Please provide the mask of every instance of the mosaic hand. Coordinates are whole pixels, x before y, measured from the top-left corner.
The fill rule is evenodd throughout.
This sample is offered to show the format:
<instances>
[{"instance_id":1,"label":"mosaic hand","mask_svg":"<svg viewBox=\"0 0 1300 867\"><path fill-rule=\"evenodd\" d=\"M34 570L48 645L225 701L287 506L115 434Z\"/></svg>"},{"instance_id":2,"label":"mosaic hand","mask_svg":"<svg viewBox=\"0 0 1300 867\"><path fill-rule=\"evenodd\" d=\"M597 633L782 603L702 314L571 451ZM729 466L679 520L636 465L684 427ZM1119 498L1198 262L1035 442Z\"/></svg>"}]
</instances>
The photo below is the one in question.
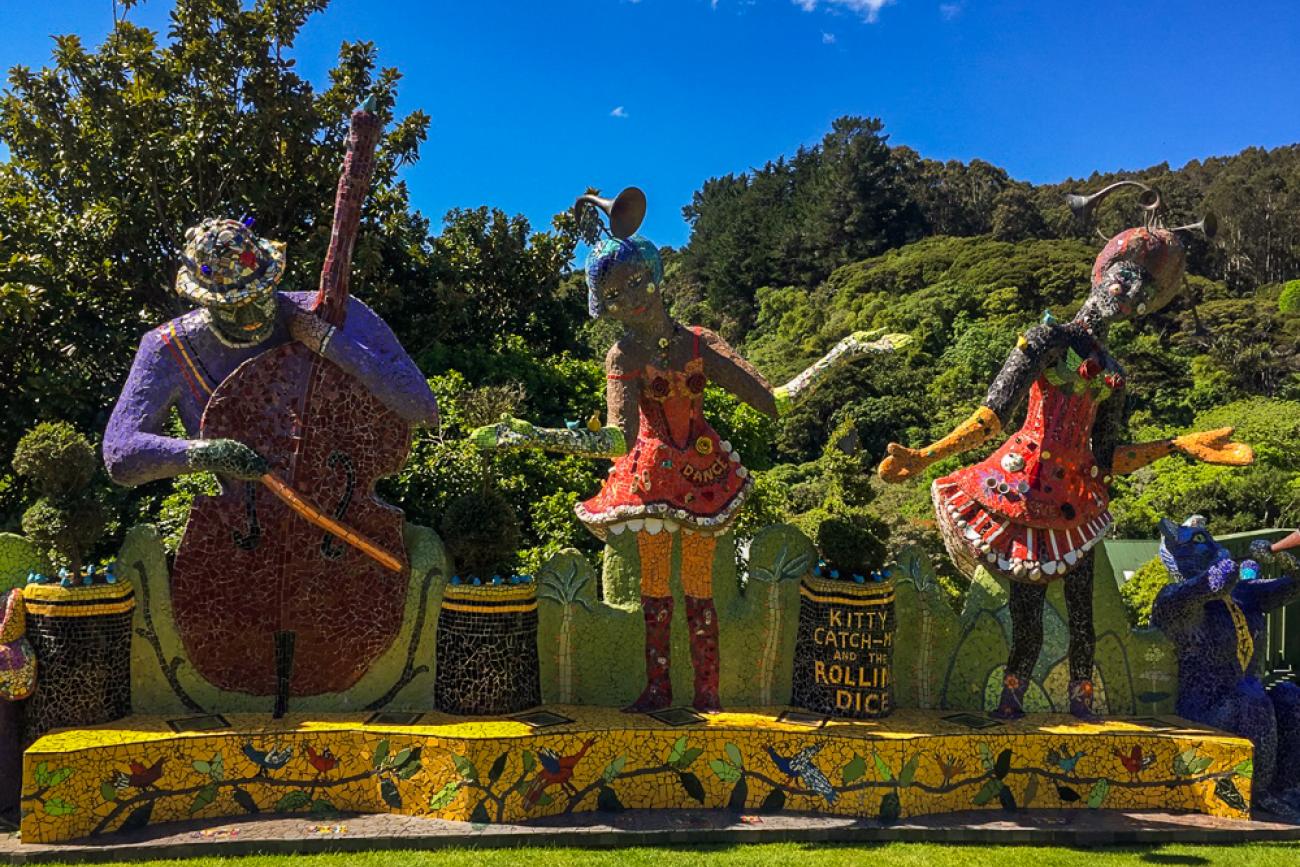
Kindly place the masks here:
<instances>
[{"instance_id":1,"label":"mosaic hand","mask_svg":"<svg viewBox=\"0 0 1300 867\"><path fill-rule=\"evenodd\" d=\"M1234 430L1231 426L1218 429L1189 434L1173 438L1172 443L1177 450L1206 463L1242 466L1253 463L1255 455L1251 446L1230 440Z\"/></svg>"},{"instance_id":2,"label":"mosaic hand","mask_svg":"<svg viewBox=\"0 0 1300 867\"><path fill-rule=\"evenodd\" d=\"M921 450L912 449L897 443L890 443L887 447L887 456L881 463L878 469L879 474L884 481L894 483L905 481L918 475L930 465L931 460L923 455Z\"/></svg>"},{"instance_id":3,"label":"mosaic hand","mask_svg":"<svg viewBox=\"0 0 1300 867\"><path fill-rule=\"evenodd\" d=\"M193 471L207 471L247 481L255 481L267 473L269 468L266 460L253 449L242 443L232 439L194 440L186 450L186 457L189 468Z\"/></svg>"}]
</instances>

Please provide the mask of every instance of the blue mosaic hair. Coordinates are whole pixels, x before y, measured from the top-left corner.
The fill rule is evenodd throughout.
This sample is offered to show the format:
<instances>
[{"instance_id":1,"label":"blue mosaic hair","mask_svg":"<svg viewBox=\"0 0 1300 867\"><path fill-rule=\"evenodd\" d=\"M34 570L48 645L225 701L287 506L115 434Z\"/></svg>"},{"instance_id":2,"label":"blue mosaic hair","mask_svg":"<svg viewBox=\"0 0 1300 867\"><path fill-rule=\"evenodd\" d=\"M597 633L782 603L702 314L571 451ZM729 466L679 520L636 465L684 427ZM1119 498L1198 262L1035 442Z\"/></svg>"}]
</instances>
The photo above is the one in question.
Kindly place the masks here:
<instances>
[{"instance_id":1,"label":"blue mosaic hair","mask_svg":"<svg viewBox=\"0 0 1300 867\"><path fill-rule=\"evenodd\" d=\"M589 313L594 319L604 313L604 300L598 288L618 263L640 263L650 270L651 283L657 285L662 281L663 267L659 252L653 243L639 234L625 239L615 238L603 238L593 246L586 260L586 277L588 288L588 301Z\"/></svg>"}]
</instances>

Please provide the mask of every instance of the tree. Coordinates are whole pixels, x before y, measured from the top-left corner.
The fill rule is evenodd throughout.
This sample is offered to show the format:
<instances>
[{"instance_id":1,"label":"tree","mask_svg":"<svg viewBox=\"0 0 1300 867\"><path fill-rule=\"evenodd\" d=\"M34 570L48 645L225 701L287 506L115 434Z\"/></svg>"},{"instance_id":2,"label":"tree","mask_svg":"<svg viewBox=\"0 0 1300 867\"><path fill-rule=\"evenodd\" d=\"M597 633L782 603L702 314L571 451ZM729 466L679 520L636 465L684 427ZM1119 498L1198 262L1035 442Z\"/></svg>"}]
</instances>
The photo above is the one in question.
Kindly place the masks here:
<instances>
[{"instance_id":1,"label":"tree","mask_svg":"<svg viewBox=\"0 0 1300 867\"><path fill-rule=\"evenodd\" d=\"M0 399L8 422L0 432L0 452L9 453L20 431L40 420L65 418L81 429L101 431L142 330L182 311L171 288L185 229L207 215L254 216L259 235L288 242L289 270L282 288L314 289L329 234L330 216L349 112L372 91L388 130L381 143L354 262L354 285L378 301L421 294L430 284L426 220L410 210L397 168L418 158L429 120L421 111L396 120L392 113L399 73L378 67L372 43L343 43L327 89L319 92L296 74L290 53L299 30L329 0L260 0L250 5L230 0L177 0L166 42L123 17L97 50L88 50L75 35L55 37L54 65L38 71L14 66L0 106L0 138L10 153L0 170ZM13 514L18 493L0 494L0 515Z\"/></svg>"}]
</instances>

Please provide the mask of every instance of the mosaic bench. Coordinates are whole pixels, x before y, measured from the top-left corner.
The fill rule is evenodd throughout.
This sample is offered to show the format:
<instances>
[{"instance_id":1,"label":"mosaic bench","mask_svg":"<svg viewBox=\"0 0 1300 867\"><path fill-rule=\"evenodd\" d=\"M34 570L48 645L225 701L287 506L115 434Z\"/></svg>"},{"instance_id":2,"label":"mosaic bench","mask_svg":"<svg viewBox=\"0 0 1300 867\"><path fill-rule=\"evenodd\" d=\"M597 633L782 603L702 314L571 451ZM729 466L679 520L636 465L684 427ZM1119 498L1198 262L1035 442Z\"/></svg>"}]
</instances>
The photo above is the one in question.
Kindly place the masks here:
<instances>
[{"instance_id":1,"label":"mosaic bench","mask_svg":"<svg viewBox=\"0 0 1300 867\"><path fill-rule=\"evenodd\" d=\"M1097 808L1187 811L1232 818L1249 818L1252 747L1248 741L1170 717L1110 720L1094 726L1051 714L1003 725L978 714L906 710L880 721L843 721L781 708L734 711L703 717L681 707L652 715L628 715L608 708L553 706L509 717L469 720L436 713L382 713L328 716L213 715L177 718L136 716L92 728L56 731L37 740L24 754L22 837L25 842L53 843L179 820L265 813L398 813L486 824L597 810L719 808L748 812L808 812L892 819L976 808Z\"/></svg>"}]
</instances>

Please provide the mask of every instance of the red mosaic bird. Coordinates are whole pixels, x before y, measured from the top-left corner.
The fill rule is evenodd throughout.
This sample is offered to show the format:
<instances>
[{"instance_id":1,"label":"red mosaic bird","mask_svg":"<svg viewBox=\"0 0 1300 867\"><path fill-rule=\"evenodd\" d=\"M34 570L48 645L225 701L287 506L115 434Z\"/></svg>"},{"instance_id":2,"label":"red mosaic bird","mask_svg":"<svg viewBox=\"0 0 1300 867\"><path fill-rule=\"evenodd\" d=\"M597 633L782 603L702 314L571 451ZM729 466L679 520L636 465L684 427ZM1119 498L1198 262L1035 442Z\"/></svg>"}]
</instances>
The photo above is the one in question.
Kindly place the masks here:
<instances>
[{"instance_id":1,"label":"red mosaic bird","mask_svg":"<svg viewBox=\"0 0 1300 867\"><path fill-rule=\"evenodd\" d=\"M321 753L317 754L310 744L306 748L307 757L310 764L318 773L323 775L335 769L340 762L327 746Z\"/></svg>"},{"instance_id":2,"label":"red mosaic bird","mask_svg":"<svg viewBox=\"0 0 1300 867\"><path fill-rule=\"evenodd\" d=\"M115 770L111 783L116 790L123 790L131 787L142 789L155 786L162 775L165 758L161 758L148 768L142 763L135 761L129 763L129 773Z\"/></svg>"},{"instance_id":3,"label":"red mosaic bird","mask_svg":"<svg viewBox=\"0 0 1300 867\"><path fill-rule=\"evenodd\" d=\"M1120 748L1113 748L1112 752L1134 779L1144 770L1150 767L1155 761L1155 754L1144 754L1141 745L1134 745L1129 753L1124 753Z\"/></svg>"},{"instance_id":4,"label":"red mosaic bird","mask_svg":"<svg viewBox=\"0 0 1300 867\"><path fill-rule=\"evenodd\" d=\"M548 747L539 750L538 757L542 767L537 777L533 780L524 796L525 808L531 808L536 805L549 787L556 785L571 795L576 795L577 791L571 782L576 764L584 757L595 742L594 738L587 740L578 752L569 756L560 756Z\"/></svg>"}]
</instances>

